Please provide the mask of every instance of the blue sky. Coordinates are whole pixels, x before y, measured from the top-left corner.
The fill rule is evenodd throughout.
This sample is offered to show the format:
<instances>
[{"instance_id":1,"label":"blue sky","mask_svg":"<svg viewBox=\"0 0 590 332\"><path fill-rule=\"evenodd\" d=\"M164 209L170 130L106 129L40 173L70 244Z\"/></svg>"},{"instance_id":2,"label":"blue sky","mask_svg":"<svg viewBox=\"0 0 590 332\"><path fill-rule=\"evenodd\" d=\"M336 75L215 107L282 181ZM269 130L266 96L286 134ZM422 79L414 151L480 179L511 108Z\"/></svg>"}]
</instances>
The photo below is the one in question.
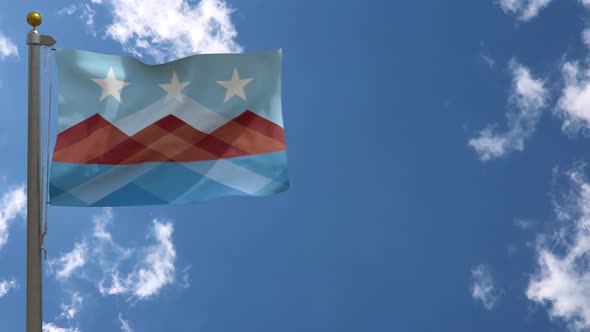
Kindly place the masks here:
<instances>
[{"instance_id":1,"label":"blue sky","mask_svg":"<svg viewBox=\"0 0 590 332\"><path fill-rule=\"evenodd\" d=\"M3 331L23 331L25 320L25 253L24 188L26 177L27 12L35 9L45 16L40 32L54 36L60 47L140 57L144 62L157 63L196 53L264 51L283 48L283 109L287 140L291 188L286 193L264 198L230 197L195 205L104 209L51 207L49 211L48 259L44 264L44 319L46 332L150 331L581 331L590 330L590 183L587 166L590 119L590 2L586 0L329 1L218 1L143 0L137 9L132 0L95 0L83 2L0 2L0 97L3 101L0 142L0 319Z\"/></svg>"}]
</instances>

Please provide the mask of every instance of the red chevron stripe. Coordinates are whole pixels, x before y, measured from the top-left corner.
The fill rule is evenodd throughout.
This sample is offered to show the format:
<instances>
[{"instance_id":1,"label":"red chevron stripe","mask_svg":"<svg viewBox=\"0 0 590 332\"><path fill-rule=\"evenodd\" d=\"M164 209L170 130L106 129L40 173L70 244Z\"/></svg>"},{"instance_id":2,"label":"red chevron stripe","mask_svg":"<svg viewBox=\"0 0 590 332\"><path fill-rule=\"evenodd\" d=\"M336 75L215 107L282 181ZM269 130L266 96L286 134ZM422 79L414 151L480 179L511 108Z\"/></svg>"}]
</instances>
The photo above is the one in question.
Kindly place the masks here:
<instances>
[{"instance_id":1,"label":"red chevron stripe","mask_svg":"<svg viewBox=\"0 0 590 332\"><path fill-rule=\"evenodd\" d=\"M56 152L75 143L79 141L81 136L82 137L88 136L92 133L97 130L111 125L108 121L98 114L96 114L72 127L69 128L59 134L59 138L56 143L54 149Z\"/></svg>"},{"instance_id":2,"label":"red chevron stripe","mask_svg":"<svg viewBox=\"0 0 590 332\"><path fill-rule=\"evenodd\" d=\"M130 137L104 119L98 114L90 118L89 123L82 122L59 134L56 143L60 148L55 150L53 160L61 162L99 164L134 164L144 162L179 162L211 160L279 151L286 149L283 128L251 112L247 111L238 117L222 126L210 134L203 133L174 116L170 115L156 122ZM75 140L76 135L82 139Z\"/></svg>"},{"instance_id":3,"label":"red chevron stripe","mask_svg":"<svg viewBox=\"0 0 590 332\"><path fill-rule=\"evenodd\" d=\"M279 141L280 142L285 143L284 129L276 124L248 110L243 113L231 121L238 123L243 126L257 131L265 136L270 137Z\"/></svg>"},{"instance_id":4,"label":"red chevron stripe","mask_svg":"<svg viewBox=\"0 0 590 332\"><path fill-rule=\"evenodd\" d=\"M61 149L56 148L52 160L57 161L75 163L88 163L92 160L99 159L105 152L109 151L129 138L126 134L99 116L107 125L87 133L85 138L73 143L70 136L65 137L66 143L62 143L61 133L57 138L56 146L61 146ZM83 123L68 129L68 131L75 132L80 131L80 128L93 128Z\"/></svg>"}]
</instances>

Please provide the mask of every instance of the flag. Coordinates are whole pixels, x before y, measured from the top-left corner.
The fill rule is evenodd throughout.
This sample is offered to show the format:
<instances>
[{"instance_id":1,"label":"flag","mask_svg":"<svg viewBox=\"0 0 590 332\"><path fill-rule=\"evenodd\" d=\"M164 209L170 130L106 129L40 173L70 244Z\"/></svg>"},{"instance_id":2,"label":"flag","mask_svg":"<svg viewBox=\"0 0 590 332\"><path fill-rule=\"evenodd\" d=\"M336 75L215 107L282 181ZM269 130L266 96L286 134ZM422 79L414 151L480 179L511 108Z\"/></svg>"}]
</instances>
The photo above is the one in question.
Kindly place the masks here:
<instances>
[{"instance_id":1,"label":"flag","mask_svg":"<svg viewBox=\"0 0 590 332\"><path fill-rule=\"evenodd\" d=\"M147 65L131 57L115 56L68 49L57 49L59 105L58 116L58 133L53 153L49 180L50 204L64 206L121 206L190 203L231 195L263 196L285 191L289 185L287 174L286 147L281 108L281 51L246 54L224 54L196 55L158 65Z\"/></svg>"}]
</instances>

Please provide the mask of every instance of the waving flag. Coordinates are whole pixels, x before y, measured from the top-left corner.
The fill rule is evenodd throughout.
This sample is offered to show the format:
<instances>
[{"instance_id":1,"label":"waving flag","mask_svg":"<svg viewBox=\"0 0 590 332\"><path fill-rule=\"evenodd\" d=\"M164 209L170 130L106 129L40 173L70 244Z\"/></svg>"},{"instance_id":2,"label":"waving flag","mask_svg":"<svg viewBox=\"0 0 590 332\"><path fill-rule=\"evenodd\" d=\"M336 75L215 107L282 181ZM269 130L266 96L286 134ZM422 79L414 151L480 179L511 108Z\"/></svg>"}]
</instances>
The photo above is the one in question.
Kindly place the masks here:
<instances>
[{"instance_id":1,"label":"waving flag","mask_svg":"<svg viewBox=\"0 0 590 332\"><path fill-rule=\"evenodd\" d=\"M59 101L58 132L52 160L50 180L50 204L67 206L117 206L190 203L228 195L248 195L259 196L277 193L287 189L286 149L281 110L280 87L281 51L249 54L230 54L196 55L160 65L147 65L133 58L99 54L76 50L57 49Z\"/></svg>"}]
</instances>

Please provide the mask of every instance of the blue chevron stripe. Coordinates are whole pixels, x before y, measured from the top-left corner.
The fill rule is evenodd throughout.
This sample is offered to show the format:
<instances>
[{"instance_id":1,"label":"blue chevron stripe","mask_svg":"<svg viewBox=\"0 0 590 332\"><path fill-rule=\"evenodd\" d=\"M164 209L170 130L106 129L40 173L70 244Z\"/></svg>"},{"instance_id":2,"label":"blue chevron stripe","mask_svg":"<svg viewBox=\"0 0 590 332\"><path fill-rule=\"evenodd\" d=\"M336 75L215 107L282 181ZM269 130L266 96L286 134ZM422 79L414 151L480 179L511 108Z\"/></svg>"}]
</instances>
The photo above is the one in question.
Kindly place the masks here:
<instances>
[{"instance_id":1,"label":"blue chevron stripe","mask_svg":"<svg viewBox=\"0 0 590 332\"><path fill-rule=\"evenodd\" d=\"M147 163L132 165L88 165L53 162L50 183L50 203L54 205L77 206L116 206L139 205L176 204L205 201L216 197L232 195L245 195L262 196L284 191L289 187L286 168L286 152L281 152L236 158L186 163Z\"/></svg>"}]
</instances>

